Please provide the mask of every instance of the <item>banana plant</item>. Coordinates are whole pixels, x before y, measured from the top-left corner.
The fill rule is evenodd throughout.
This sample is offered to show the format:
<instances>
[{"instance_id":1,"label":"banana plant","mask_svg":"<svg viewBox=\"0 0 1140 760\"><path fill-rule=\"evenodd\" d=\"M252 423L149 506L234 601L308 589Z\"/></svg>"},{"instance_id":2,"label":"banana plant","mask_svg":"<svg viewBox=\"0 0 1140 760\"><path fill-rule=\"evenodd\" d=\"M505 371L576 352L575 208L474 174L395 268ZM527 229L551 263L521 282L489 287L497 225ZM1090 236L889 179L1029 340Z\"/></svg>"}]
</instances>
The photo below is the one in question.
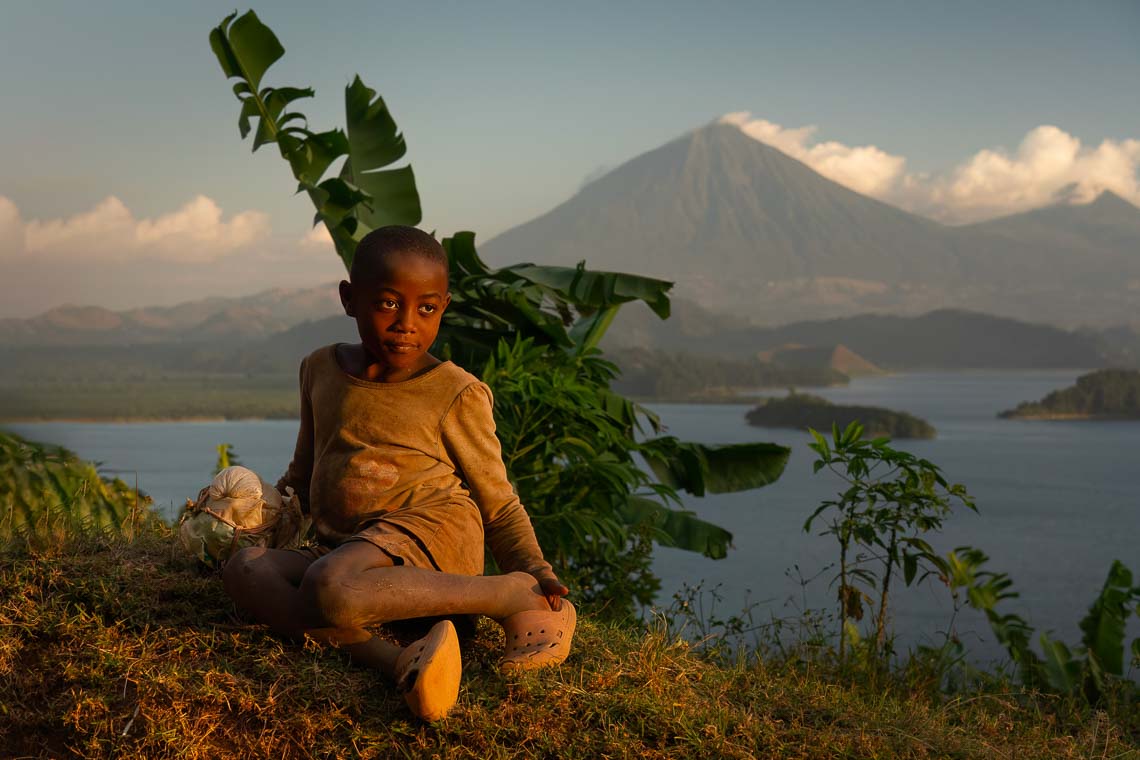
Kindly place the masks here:
<instances>
[{"instance_id":1,"label":"banana plant","mask_svg":"<svg viewBox=\"0 0 1140 760\"><path fill-rule=\"evenodd\" d=\"M1128 679L1128 664L1140 666L1140 637L1126 642L1127 619L1134 614L1140 616L1140 585L1135 585L1131 570L1118 560L1114 560L1100 592L1079 624L1082 635L1079 646L1072 647L1044 632L1039 635L1040 656L1030 648L1033 629L1025 619L1014 613L1001 614L996 609L999 602L1018 597L1007 574L983 569L989 558L977 548L959 547L948 555L945 569L948 582L953 590L966 589L969 606L984 612L997 639L1017 665L1023 682L1028 686L1067 695L1080 695L1094 705L1101 701L1114 686L1120 685L1140 694L1140 687Z\"/></svg>"},{"instance_id":2,"label":"banana plant","mask_svg":"<svg viewBox=\"0 0 1140 760\"><path fill-rule=\"evenodd\" d=\"M405 157L407 146L382 98L356 77L344 90L346 128L312 132L304 115L290 108L296 101L314 96L313 88L261 86L263 75L285 52L277 37L251 10L241 17L231 13L210 34L210 44L226 77L239 80L232 87L241 105L238 124L243 139L252 131L251 121L257 121L251 150L273 142L299 182L298 190L306 192L316 208L314 224L324 223L347 270L351 265L356 245L370 230L390 224L416 225L423 217L411 166L385 169ZM325 177L338 159L344 159L339 173Z\"/></svg>"},{"instance_id":3,"label":"banana plant","mask_svg":"<svg viewBox=\"0 0 1140 760\"><path fill-rule=\"evenodd\" d=\"M570 560L585 549L622 552L633 528L648 530L657 542L723 558L731 541L731 533L679 508L678 489L699 495L760 487L779 478L790 450L770 443L706 446L663 436L659 419L650 411L609 390L618 367L600 357L598 344L623 303L642 300L662 319L669 317L669 282L635 275L567 267L518 264L494 270L479 259L472 232L459 232L442 241L450 259L452 299L434 351L469 368L483 367L483 378L496 393L496 419L510 476L526 499L538 532ZM210 44L241 105L238 124L243 139L253 130L253 149L274 142L317 209L313 224L324 223L346 268L350 267L356 243L371 230L387 224L418 224L422 215L412 168L386 169L406 155L406 144L383 100L356 77L345 91L346 130L313 131L292 104L315 93L309 88L263 86L262 78L285 51L273 32L251 12L229 15L210 34ZM656 482L635 465L634 453L642 455L657 478ZM339 173L332 164L344 159Z\"/></svg>"}]
</instances>

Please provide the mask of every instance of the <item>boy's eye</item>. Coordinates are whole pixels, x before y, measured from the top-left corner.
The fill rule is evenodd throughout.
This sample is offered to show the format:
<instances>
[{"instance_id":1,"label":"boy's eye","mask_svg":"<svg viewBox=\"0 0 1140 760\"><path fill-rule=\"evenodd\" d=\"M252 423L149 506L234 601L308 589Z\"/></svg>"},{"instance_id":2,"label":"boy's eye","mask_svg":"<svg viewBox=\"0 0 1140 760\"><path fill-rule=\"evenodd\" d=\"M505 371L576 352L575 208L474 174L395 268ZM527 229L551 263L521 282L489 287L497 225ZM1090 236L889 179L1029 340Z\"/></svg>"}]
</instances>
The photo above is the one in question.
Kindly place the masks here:
<instances>
[{"instance_id":1,"label":"boy's eye","mask_svg":"<svg viewBox=\"0 0 1140 760\"><path fill-rule=\"evenodd\" d=\"M437 308L434 304L425 304L420 306L420 311L426 314L431 314L436 312Z\"/></svg>"},{"instance_id":2,"label":"boy's eye","mask_svg":"<svg viewBox=\"0 0 1140 760\"><path fill-rule=\"evenodd\" d=\"M391 310L397 308L398 304L395 300L391 299L384 299L378 302L380 308L387 310Z\"/></svg>"}]
</instances>

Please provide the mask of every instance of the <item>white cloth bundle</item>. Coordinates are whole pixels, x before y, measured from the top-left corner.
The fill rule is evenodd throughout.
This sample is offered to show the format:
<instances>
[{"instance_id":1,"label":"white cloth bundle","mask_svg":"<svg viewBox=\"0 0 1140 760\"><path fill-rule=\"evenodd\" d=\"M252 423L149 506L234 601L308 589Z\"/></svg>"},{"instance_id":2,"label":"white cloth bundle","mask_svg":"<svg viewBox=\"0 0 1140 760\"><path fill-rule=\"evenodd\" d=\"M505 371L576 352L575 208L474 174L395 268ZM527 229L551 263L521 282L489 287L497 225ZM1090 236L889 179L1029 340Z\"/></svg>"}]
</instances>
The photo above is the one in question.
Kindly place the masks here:
<instances>
[{"instance_id":1,"label":"white cloth bundle","mask_svg":"<svg viewBox=\"0 0 1140 760\"><path fill-rule=\"evenodd\" d=\"M302 517L298 497L289 489L285 498L253 471L241 466L231 466L219 472L209 486L200 491L197 501L188 500L179 526L179 538L186 550L208 565L222 565L241 548L255 545L282 548L299 545L307 530L308 520Z\"/></svg>"}]
</instances>

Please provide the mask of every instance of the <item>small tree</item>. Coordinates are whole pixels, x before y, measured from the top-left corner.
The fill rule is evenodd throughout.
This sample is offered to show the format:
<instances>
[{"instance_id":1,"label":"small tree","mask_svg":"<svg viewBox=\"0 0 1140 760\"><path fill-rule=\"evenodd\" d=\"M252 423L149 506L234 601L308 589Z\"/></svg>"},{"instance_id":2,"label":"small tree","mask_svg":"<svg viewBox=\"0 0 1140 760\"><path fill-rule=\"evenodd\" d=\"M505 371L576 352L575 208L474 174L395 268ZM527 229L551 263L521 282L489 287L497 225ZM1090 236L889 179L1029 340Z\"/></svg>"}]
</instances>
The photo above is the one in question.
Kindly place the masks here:
<instances>
[{"instance_id":1,"label":"small tree","mask_svg":"<svg viewBox=\"0 0 1140 760\"><path fill-rule=\"evenodd\" d=\"M622 304L641 299L662 319L668 316L671 283L647 277L569 267L517 265L492 270L478 257L471 232L460 232L442 242L450 258L452 299L434 350L481 374L496 395L495 414L509 475L533 517L541 541L552 548L559 572L600 598L610 598L614 615L629 611L631 600L648 601L655 587L648 569L650 540L723 558L732 534L679 509L678 489L698 495L760 487L780 477L790 450L767 442L719 447L682 442L664 435L654 414L609 390L617 367L601 358L598 344ZM241 104L238 127L243 137L254 131L253 149L274 142L317 209L314 223L324 223L346 268L350 268L356 245L370 230L388 224L418 224L422 218L412 168L388 168L406 154L406 144L383 100L357 77L345 89L346 130L311 131L303 114L292 109L296 101L315 94L308 88L262 86L262 77L285 52L275 35L251 12L229 16L209 34L212 47ZM642 454L658 480L653 480L635 464L634 454ZM637 432L656 436L639 442Z\"/></svg>"},{"instance_id":2,"label":"small tree","mask_svg":"<svg viewBox=\"0 0 1140 760\"><path fill-rule=\"evenodd\" d=\"M889 447L889 438L863 439L863 426L854 421L842 432L833 424L831 442L815 430L810 431L815 441L809 445L818 455L813 471L828 468L848 485L835 499L825 500L804 523L804 531L810 531L814 522L826 513L828 527L820 534L834 536L840 552L836 578L840 621L839 652L841 662L845 657L847 639L859 640L857 622L864 618L864 604L870 607L874 630L870 651L875 655L884 654L893 580L901 570L906 586L932 575L947 577L946 560L935 553L922 536L930 531L938 531L955 501L976 512L975 503L961 484L949 485L935 464Z\"/></svg>"}]
</instances>

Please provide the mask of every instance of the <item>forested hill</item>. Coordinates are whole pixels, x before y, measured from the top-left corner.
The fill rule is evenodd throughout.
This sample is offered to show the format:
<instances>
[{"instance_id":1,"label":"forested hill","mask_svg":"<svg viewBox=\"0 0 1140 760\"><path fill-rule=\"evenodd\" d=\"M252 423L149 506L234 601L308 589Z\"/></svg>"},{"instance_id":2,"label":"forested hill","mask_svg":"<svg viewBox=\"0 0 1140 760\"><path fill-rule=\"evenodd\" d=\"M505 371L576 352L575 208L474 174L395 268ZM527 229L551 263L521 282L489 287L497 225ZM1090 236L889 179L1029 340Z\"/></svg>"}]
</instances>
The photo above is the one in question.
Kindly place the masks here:
<instances>
[{"instance_id":1,"label":"forested hill","mask_svg":"<svg viewBox=\"0 0 1140 760\"><path fill-rule=\"evenodd\" d=\"M836 405L821 397L800 393L790 393L782 398L770 398L747 413L746 417L749 423L754 426L804 429L830 431L833 425L844 431L850 423L857 421L864 426L864 433L867 438L885 437L930 439L935 437L936 431L930 423L909 413L871 406Z\"/></svg>"},{"instance_id":2,"label":"forested hill","mask_svg":"<svg viewBox=\"0 0 1140 760\"><path fill-rule=\"evenodd\" d=\"M1106 369L1080 376L1074 386L1052 392L1038 402L1023 402L1014 409L1002 412L999 416L1003 418L1046 419L1140 419L1140 371L1112 369Z\"/></svg>"},{"instance_id":3,"label":"forested hill","mask_svg":"<svg viewBox=\"0 0 1140 760\"><path fill-rule=\"evenodd\" d=\"M940 310L913 317L872 314L828 320L798 322L777 327L751 327L721 315L710 314L691 302L675 301L674 317L664 323L636 304L621 313L602 345L614 350L629 345L710 356L745 358L791 345L812 346L842 345L881 368L889 370L950 369L1094 368L1117 362L1132 332L1124 327L1112 334L1090 331L1073 331L959 310Z\"/></svg>"}]
</instances>

